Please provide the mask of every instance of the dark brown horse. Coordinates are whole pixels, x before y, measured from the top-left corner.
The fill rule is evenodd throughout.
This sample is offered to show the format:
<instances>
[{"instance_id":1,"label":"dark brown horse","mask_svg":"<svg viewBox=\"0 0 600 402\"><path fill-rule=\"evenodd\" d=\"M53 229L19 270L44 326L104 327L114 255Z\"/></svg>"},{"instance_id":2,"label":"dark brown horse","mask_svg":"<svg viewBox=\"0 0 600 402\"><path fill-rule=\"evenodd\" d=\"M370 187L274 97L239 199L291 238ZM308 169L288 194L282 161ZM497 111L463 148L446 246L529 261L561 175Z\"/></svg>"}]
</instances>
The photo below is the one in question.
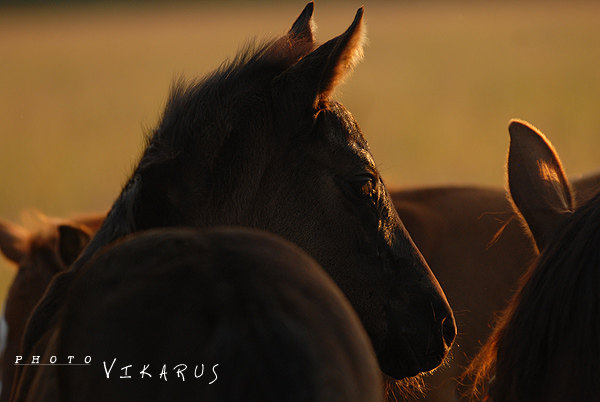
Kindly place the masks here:
<instances>
[{"instance_id":1,"label":"dark brown horse","mask_svg":"<svg viewBox=\"0 0 600 402\"><path fill-rule=\"evenodd\" d=\"M73 280L84 263L105 246L131 233L156 227L187 226L243 225L270 231L296 243L320 263L340 287L355 308L370 337L383 371L395 378L402 378L435 368L445 357L456 333L453 315L438 283L401 223L375 166L366 141L351 114L331 97L334 88L350 71L362 52L363 10L359 10L351 26L341 35L316 48L313 39L311 2L293 25L290 31L280 39L251 47L204 79L187 84L180 82L174 87L159 125L149 137L141 160L113 206L104 224L69 271L56 276L29 321L23 344L23 355L31 356L44 349ZM31 366L27 366L20 377L20 387L27 389L31 376Z\"/></svg>"},{"instance_id":2,"label":"dark brown horse","mask_svg":"<svg viewBox=\"0 0 600 402\"><path fill-rule=\"evenodd\" d=\"M81 269L65 301L63 312L42 360L71 355L89 363L85 366L67 364L39 366L29 394L42 395L44 401L162 401L185 400L220 401L380 401L382 397L381 376L370 341L352 307L337 286L315 261L294 245L276 236L251 229L222 228L199 231L188 229L161 229L135 235L101 252Z\"/></svg>"},{"instance_id":3,"label":"dark brown horse","mask_svg":"<svg viewBox=\"0 0 600 402\"><path fill-rule=\"evenodd\" d=\"M453 308L459 330L452 352L452 358L445 367L425 378L425 384L429 391L423 400L439 402L446 402L460 399L456 389L455 379L459 377L490 334L496 313L504 309L518 285L518 280L530 265L537 255L536 247L524 229L503 189L491 187L448 186L399 190L390 192L392 199L401 219L439 281ZM594 173L572 181L576 205L584 205L600 188L600 173Z\"/></svg>"},{"instance_id":4,"label":"dark brown horse","mask_svg":"<svg viewBox=\"0 0 600 402\"><path fill-rule=\"evenodd\" d=\"M21 340L27 320L54 275L65 270L74 261L104 220L106 214L79 216L71 219L51 218L38 214L36 218L37 224L34 230L9 222L0 220L0 250L17 268L14 279L9 289L4 306L4 317L8 328L5 347L0 364L3 388L0 401L8 401L14 370L14 357L19 354Z\"/></svg>"},{"instance_id":5,"label":"dark brown horse","mask_svg":"<svg viewBox=\"0 0 600 402\"><path fill-rule=\"evenodd\" d=\"M491 336L467 372L474 381L474 396L482 389L496 402L509 401L591 401L600 398L600 258L600 192L576 209L573 194L560 162L552 146L538 130L524 122L513 121L510 126L511 142L508 161L508 176L510 192L516 207L530 231L541 253L522 279L519 289L502 315Z\"/></svg>"}]
</instances>

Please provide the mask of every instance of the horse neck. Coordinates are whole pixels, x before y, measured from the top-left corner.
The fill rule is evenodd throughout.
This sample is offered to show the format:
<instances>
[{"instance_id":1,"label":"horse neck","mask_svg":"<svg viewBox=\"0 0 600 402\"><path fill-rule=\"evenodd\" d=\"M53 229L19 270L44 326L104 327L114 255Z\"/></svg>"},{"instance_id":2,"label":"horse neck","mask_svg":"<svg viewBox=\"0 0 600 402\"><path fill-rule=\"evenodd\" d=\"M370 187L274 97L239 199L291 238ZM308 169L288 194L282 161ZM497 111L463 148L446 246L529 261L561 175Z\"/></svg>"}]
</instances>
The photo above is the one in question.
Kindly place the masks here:
<instances>
[{"instance_id":1,"label":"horse neck","mask_svg":"<svg viewBox=\"0 0 600 402\"><path fill-rule=\"evenodd\" d=\"M600 299L598 295L600 256L597 247L600 241L600 192L575 212L566 225L541 254L537 262L523 278L523 284L507 313L506 325L498 343L496 369L496 377L498 400L520 400L517 396L528 392L526 400L554 401L565 400L593 400L600 392L600 325L597 318L600 307ZM542 396L537 399L533 398L537 394ZM507 394L509 388L513 395Z\"/></svg>"}]
</instances>

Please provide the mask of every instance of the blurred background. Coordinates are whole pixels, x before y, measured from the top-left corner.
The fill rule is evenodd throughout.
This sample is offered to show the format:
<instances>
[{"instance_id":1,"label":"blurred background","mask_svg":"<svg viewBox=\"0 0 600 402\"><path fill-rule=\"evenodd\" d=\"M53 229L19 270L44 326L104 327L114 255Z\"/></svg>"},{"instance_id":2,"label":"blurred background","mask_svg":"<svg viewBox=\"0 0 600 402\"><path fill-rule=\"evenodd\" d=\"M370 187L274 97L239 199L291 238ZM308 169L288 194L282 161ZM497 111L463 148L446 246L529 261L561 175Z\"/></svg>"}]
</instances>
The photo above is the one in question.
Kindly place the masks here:
<instances>
[{"instance_id":1,"label":"blurred background","mask_svg":"<svg viewBox=\"0 0 600 402\"><path fill-rule=\"evenodd\" d=\"M600 23L600 2L526 1L487 2L469 1L316 1L317 38L323 42L347 29L358 7L364 3L369 40L363 61L336 95L350 109L363 129L388 187L409 187L444 184L473 184L503 186L505 158L508 145L507 121L514 117L526 119L546 133L557 149L570 177L600 169ZM52 216L66 216L81 212L107 210L130 173L143 147L143 135L156 124L174 77L199 77L213 70L251 37L268 38L285 32L305 5L305 1L169 2L55 2L51 7L41 2L3 1L0 5L0 218L20 222L22 211L35 209ZM0 299L4 296L13 272L5 259L0 259Z\"/></svg>"}]
</instances>

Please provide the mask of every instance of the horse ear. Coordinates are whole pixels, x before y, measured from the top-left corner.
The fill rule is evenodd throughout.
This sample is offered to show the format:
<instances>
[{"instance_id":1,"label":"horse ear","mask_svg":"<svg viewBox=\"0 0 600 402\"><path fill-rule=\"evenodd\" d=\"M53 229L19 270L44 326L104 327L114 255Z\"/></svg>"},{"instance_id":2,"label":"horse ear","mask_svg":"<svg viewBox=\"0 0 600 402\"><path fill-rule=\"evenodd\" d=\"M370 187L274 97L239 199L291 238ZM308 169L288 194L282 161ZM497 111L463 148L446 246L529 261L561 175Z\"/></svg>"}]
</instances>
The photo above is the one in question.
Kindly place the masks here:
<instances>
[{"instance_id":1,"label":"horse ear","mask_svg":"<svg viewBox=\"0 0 600 402\"><path fill-rule=\"evenodd\" d=\"M26 229L18 225L0 219L0 249L7 258L19 265L24 256L29 252L29 234Z\"/></svg>"},{"instance_id":2,"label":"horse ear","mask_svg":"<svg viewBox=\"0 0 600 402\"><path fill-rule=\"evenodd\" d=\"M58 239L58 246L59 256L65 267L69 267L77 258L83 249L86 247L90 240L91 236L84 228L67 224L63 224L58 227L59 238Z\"/></svg>"},{"instance_id":3,"label":"horse ear","mask_svg":"<svg viewBox=\"0 0 600 402\"><path fill-rule=\"evenodd\" d=\"M311 2L307 4L294 23L288 33L288 37L296 40L300 40L312 43L314 43L314 22L312 18L313 13L314 9L314 4L315 3Z\"/></svg>"},{"instance_id":4,"label":"horse ear","mask_svg":"<svg viewBox=\"0 0 600 402\"><path fill-rule=\"evenodd\" d=\"M358 11L350 27L341 35L325 43L301 59L274 79L273 84L273 93L278 94L294 94L293 102L314 107L319 103L329 98L335 87L350 73L357 62L362 56L362 51L364 35L363 8L361 7Z\"/></svg>"},{"instance_id":5,"label":"horse ear","mask_svg":"<svg viewBox=\"0 0 600 402\"><path fill-rule=\"evenodd\" d=\"M296 62L301 58L310 53L314 47L314 35L315 25L312 18L314 7L313 2L309 2L292 25L287 34L274 42L268 49L267 54L276 59L283 59L288 61L290 65Z\"/></svg>"},{"instance_id":6,"label":"horse ear","mask_svg":"<svg viewBox=\"0 0 600 402\"><path fill-rule=\"evenodd\" d=\"M107 213L92 213L94 214L89 214L77 216L72 220L79 225L85 227L86 230L89 230L90 235L98 231L104 222L107 216Z\"/></svg>"},{"instance_id":7,"label":"horse ear","mask_svg":"<svg viewBox=\"0 0 600 402\"><path fill-rule=\"evenodd\" d=\"M527 122L516 120L512 120L509 125L510 145L508 160L508 181L510 193L515 205L529 227L539 249L543 249L556 230L574 209L573 198L570 186L560 161L552 145L541 132Z\"/></svg>"}]
</instances>

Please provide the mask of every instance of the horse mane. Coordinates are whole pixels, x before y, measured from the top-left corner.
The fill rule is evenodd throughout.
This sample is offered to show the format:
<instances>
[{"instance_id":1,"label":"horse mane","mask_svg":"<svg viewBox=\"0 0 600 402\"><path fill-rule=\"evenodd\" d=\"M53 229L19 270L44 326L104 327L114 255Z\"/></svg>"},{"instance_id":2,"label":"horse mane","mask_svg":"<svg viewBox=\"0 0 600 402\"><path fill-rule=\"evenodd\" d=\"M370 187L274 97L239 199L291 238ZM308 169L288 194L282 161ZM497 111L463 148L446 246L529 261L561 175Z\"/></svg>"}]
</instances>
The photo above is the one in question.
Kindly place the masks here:
<instances>
[{"instance_id":1,"label":"horse mane","mask_svg":"<svg viewBox=\"0 0 600 402\"><path fill-rule=\"evenodd\" d=\"M146 151L140 162L140 169L146 169L155 163L159 164L172 159L180 154L182 149L192 141L202 141L203 146L210 146L217 149L207 149L202 153L208 157L213 156L221 143L227 138L235 121L229 119L237 117L231 112L243 104L251 104L257 101L256 97L246 100L246 95L267 83L299 59L299 55L288 45L288 51L284 51L286 43L282 44L282 39L259 42L253 38L243 46L234 58L223 62L216 70L201 78L187 81L181 77L175 80L171 87L168 99L158 127L146 136ZM201 124L211 122L210 131L202 130L199 137L197 129L202 129Z\"/></svg>"},{"instance_id":2,"label":"horse mane","mask_svg":"<svg viewBox=\"0 0 600 402\"><path fill-rule=\"evenodd\" d=\"M184 224L201 226L201 222L189 222L185 214L185 205L196 208L210 199L209 186L201 187L202 183L210 182L212 174L218 173L233 177L248 169L250 162L239 157L239 150L246 148L250 142L256 151L246 158L265 156L266 141L260 138L267 130L256 125L266 125L269 121L259 115L268 112L265 106L270 100L270 83L272 79L310 52L315 45L310 38L289 33L278 39L262 41L250 40L233 59L225 61L213 72L200 79L186 80L180 77L173 82L163 113L156 128L146 135L144 151L136 168L109 212L104 223L82 255L75 267L81 266L101 248L112 242L133 232L159 226L164 227ZM246 187L258 184L258 178L245 180L244 187L237 189L238 193L252 194ZM247 115L257 116L254 127L247 127ZM144 205L135 205L141 199L152 200ZM229 193L227 197L240 204L233 193ZM176 185L185 191L173 191ZM187 197L175 198L180 194L186 193Z\"/></svg>"},{"instance_id":3,"label":"horse mane","mask_svg":"<svg viewBox=\"0 0 600 402\"><path fill-rule=\"evenodd\" d=\"M463 376L463 380L471 381L470 397L475 398L486 388L494 401L535 401L594 400L600 393L600 287L600 192L573 213L521 279L519 288L497 323L489 339Z\"/></svg>"}]
</instances>

